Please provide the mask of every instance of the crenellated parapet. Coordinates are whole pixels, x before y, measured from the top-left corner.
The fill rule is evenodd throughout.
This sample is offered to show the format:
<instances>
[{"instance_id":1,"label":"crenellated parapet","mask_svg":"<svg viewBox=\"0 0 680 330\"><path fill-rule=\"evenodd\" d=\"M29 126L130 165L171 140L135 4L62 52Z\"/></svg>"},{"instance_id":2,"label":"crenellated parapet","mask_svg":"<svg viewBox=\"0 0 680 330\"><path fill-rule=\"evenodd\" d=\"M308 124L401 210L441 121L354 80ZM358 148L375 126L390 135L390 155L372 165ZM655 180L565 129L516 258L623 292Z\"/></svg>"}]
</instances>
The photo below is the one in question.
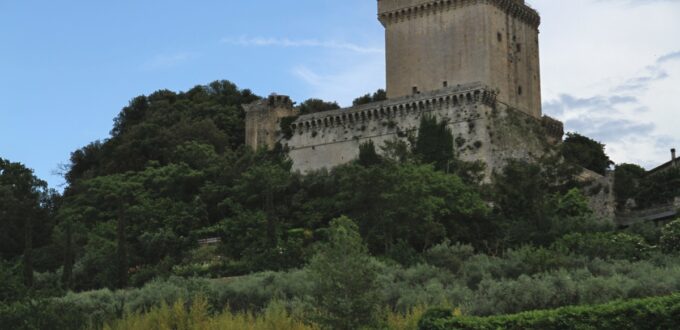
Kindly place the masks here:
<instances>
[{"instance_id":1,"label":"crenellated parapet","mask_svg":"<svg viewBox=\"0 0 680 330\"><path fill-rule=\"evenodd\" d=\"M497 93L486 86L476 83L472 84L442 89L431 93L419 94L351 108L328 111L301 116L291 124L292 131L311 130L367 122L376 121L403 116L415 115L434 110L469 105L482 104L490 106L495 106Z\"/></svg>"},{"instance_id":2,"label":"crenellated parapet","mask_svg":"<svg viewBox=\"0 0 680 330\"><path fill-rule=\"evenodd\" d=\"M490 4L502 10L511 16L524 22L536 29L540 26L540 16L538 12L524 3L524 1L512 0L423 0L416 4L395 9L383 11L379 12L379 20L384 26L403 21L424 16L431 15L450 10L453 10L468 6L482 4ZM378 0L381 1L394 1L392 0Z\"/></svg>"}]
</instances>

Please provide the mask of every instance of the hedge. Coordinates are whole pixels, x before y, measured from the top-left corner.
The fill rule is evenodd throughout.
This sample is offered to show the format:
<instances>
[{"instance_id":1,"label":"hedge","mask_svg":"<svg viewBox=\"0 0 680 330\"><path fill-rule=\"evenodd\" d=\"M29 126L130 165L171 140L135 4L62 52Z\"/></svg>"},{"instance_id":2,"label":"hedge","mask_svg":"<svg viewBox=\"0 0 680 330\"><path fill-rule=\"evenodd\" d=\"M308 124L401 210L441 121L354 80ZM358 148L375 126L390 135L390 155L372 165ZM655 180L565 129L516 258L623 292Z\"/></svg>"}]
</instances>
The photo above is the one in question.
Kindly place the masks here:
<instances>
[{"instance_id":1,"label":"hedge","mask_svg":"<svg viewBox=\"0 0 680 330\"><path fill-rule=\"evenodd\" d=\"M551 310L526 312L512 315L485 317L454 317L449 310L433 309L424 314L419 323L419 330L437 330L468 329L481 330L512 329L539 329L543 330L572 329L680 329L680 293L670 296L611 302L604 305L567 307Z\"/></svg>"}]
</instances>

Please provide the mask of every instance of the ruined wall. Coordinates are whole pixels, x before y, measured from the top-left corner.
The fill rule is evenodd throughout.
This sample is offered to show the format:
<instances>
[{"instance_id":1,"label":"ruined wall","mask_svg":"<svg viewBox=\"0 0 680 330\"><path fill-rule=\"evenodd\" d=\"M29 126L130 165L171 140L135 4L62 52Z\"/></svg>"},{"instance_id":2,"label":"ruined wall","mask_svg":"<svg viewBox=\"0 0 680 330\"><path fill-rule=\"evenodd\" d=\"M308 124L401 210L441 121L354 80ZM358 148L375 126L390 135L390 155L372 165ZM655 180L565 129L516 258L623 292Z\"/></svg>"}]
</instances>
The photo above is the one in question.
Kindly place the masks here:
<instances>
[{"instance_id":1,"label":"ruined wall","mask_svg":"<svg viewBox=\"0 0 680 330\"><path fill-rule=\"evenodd\" d=\"M293 106L292 102L288 96L274 95L270 95L267 99L259 100L250 104L243 105L246 115L245 121L246 123L246 144L252 148L257 149L261 147L268 149L272 149L281 138L281 131L280 127L282 118L288 117L296 115L297 111Z\"/></svg>"},{"instance_id":2,"label":"ruined wall","mask_svg":"<svg viewBox=\"0 0 680 330\"><path fill-rule=\"evenodd\" d=\"M537 12L525 5L523 1L498 0L379 0L378 4L379 18L386 31L387 92L390 99L422 92L427 92L446 87L478 81L498 91L498 100L537 118L541 116L540 76L538 38L538 26L541 20Z\"/></svg>"},{"instance_id":3,"label":"ruined wall","mask_svg":"<svg viewBox=\"0 0 680 330\"><path fill-rule=\"evenodd\" d=\"M301 116L292 124L293 134L290 139L282 139L281 144L289 150L288 154L293 161L293 169L303 172L332 167L352 161L358 157L359 145L370 140L379 147L389 140L402 139L406 141L409 135L416 136L421 117L425 115L433 116L440 120L446 120L454 135L458 158L468 161L483 161L487 166L486 177L490 178L493 170L500 170L508 159L532 159L540 156L549 150L546 134L540 120L496 102L496 93L480 83L457 87L453 87L415 96L409 96L347 109L336 110Z\"/></svg>"}]
</instances>

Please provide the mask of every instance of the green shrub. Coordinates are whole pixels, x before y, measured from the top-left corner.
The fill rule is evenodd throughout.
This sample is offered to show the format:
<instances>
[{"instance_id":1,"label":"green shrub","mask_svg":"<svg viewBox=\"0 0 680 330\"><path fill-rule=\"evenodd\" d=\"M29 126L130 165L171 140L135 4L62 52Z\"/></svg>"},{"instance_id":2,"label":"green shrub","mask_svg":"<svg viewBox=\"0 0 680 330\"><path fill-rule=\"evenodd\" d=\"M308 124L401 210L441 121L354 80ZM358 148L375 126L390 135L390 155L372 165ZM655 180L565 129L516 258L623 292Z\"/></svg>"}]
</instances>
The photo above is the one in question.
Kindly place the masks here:
<instances>
[{"instance_id":1,"label":"green shrub","mask_svg":"<svg viewBox=\"0 0 680 330\"><path fill-rule=\"evenodd\" d=\"M552 245L555 249L579 255L587 256L591 258L612 259L641 260L647 256L651 248L642 237L636 235L624 233L592 233L586 234L577 233L566 235Z\"/></svg>"},{"instance_id":2,"label":"green shrub","mask_svg":"<svg viewBox=\"0 0 680 330\"><path fill-rule=\"evenodd\" d=\"M454 317L441 314L445 317L436 318L439 312L431 314L426 313L419 324L420 330L467 329L523 329L557 330L568 329L676 329L680 327L680 295L627 301L618 301L602 305L569 307L552 310L527 312L519 314L481 318L477 317Z\"/></svg>"},{"instance_id":3,"label":"green shrub","mask_svg":"<svg viewBox=\"0 0 680 330\"><path fill-rule=\"evenodd\" d=\"M671 253L675 253L680 252L680 219L671 222L663 227L661 235L660 244L662 248L665 252Z\"/></svg>"},{"instance_id":4,"label":"green shrub","mask_svg":"<svg viewBox=\"0 0 680 330\"><path fill-rule=\"evenodd\" d=\"M424 257L428 264L448 270L454 273L458 273L464 262L474 255L474 248L469 245L465 245L458 243L454 245L450 241L446 240L445 242L438 244L426 251Z\"/></svg>"},{"instance_id":5,"label":"green shrub","mask_svg":"<svg viewBox=\"0 0 680 330\"><path fill-rule=\"evenodd\" d=\"M0 324L3 329L23 330L24 329L45 329L62 330L81 329L93 327L84 316L86 314L76 306L46 299L42 300L27 300L5 305L0 304Z\"/></svg>"},{"instance_id":6,"label":"green shrub","mask_svg":"<svg viewBox=\"0 0 680 330\"><path fill-rule=\"evenodd\" d=\"M657 245L660 243L661 233L662 228L653 222L639 222L632 225L625 230L625 232L631 234L639 236L644 238L647 243L651 245Z\"/></svg>"}]
</instances>

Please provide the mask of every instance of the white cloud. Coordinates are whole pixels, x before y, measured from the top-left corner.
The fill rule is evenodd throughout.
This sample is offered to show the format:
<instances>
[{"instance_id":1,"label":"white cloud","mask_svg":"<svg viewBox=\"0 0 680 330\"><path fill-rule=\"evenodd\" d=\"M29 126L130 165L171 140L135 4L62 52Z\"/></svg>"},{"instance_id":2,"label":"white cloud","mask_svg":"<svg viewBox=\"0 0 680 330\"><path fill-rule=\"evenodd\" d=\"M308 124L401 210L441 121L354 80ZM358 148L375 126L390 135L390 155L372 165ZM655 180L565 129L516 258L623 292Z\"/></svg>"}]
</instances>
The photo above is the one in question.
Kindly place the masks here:
<instances>
[{"instance_id":1,"label":"white cloud","mask_svg":"<svg viewBox=\"0 0 680 330\"><path fill-rule=\"evenodd\" d=\"M680 34L680 1L582 0L576 0L557 2L553 0L532 0L532 5L542 13L541 42L542 85L546 113L565 121L568 130L577 130L607 143L607 151L617 163L632 162L649 167L668 161L670 147L680 147L680 118L676 115L680 85L680 43L676 36Z\"/></svg>"},{"instance_id":2,"label":"white cloud","mask_svg":"<svg viewBox=\"0 0 680 330\"><path fill-rule=\"evenodd\" d=\"M234 39L226 38L221 41L224 43L243 46L254 46L263 47L267 46L286 47L303 47L322 48L346 50L359 53L382 53L384 52L382 48L367 47L348 42L344 42L333 40L327 40L303 39L297 40L285 38L244 37Z\"/></svg>"}]
</instances>

